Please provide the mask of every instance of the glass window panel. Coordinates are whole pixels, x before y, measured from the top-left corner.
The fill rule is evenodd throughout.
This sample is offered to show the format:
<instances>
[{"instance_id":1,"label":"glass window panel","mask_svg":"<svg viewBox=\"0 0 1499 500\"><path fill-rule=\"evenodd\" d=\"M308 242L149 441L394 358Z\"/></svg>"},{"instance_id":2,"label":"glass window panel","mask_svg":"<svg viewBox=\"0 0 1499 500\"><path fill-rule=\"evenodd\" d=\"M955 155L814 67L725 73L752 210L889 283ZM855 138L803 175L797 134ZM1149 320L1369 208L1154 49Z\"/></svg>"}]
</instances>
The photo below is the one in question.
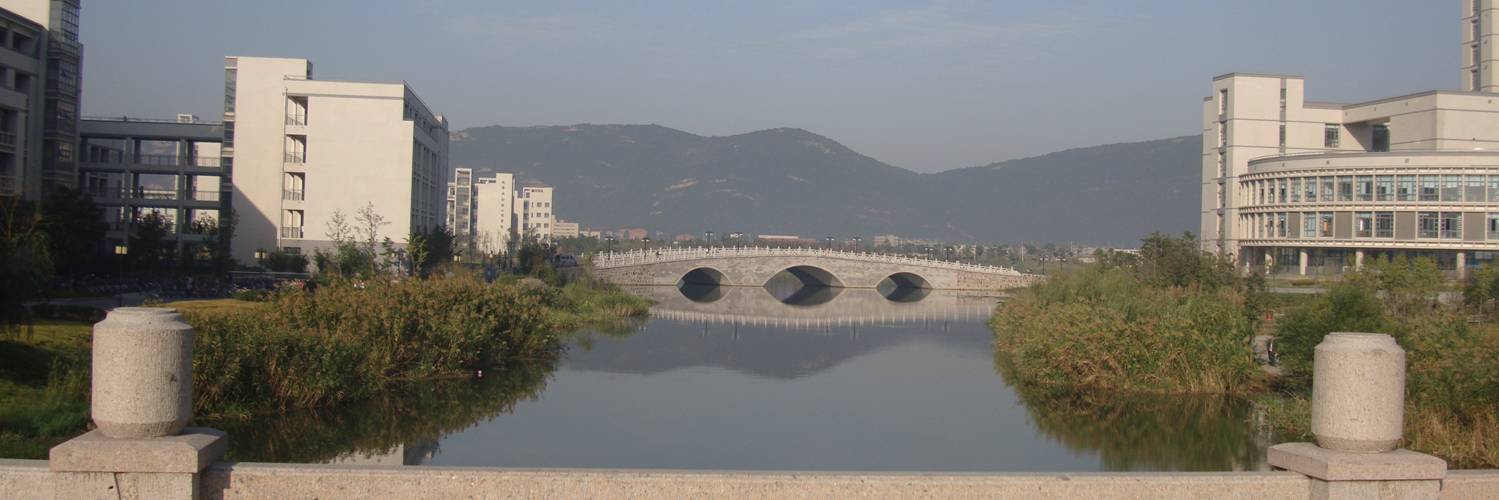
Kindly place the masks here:
<instances>
[{"instance_id":1,"label":"glass window panel","mask_svg":"<svg viewBox=\"0 0 1499 500\"><path fill-rule=\"evenodd\" d=\"M1276 213L1276 236L1280 238L1286 237L1286 231L1287 213Z\"/></svg>"},{"instance_id":2,"label":"glass window panel","mask_svg":"<svg viewBox=\"0 0 1499 500\"><path fill-rule=\"evenodd\" d=\"M1369 238L1373 236L1374 217L1372 212L1360 212L1355 214L1355 229L1354 236L1358 238Z\"/></svg>"},{"instance_id":3,"label":"glass window panel","mask_svg":"<svg viewBox=\"0 0 1499 500\"><path fill-rule=\"evenodd\" d=\"M1302 212L1302 228L1301 237L1306 238L1316 238L1318 234L1318 228L1317 221L1318 214L1314 212Z\"/></svg>"},{"instance_id":4,"label":"glass window panel","mask_svg":"<svg viewBox=\"0 0 1499 500\"><path fill-rule=\"evenodd\" d=\"M1485 187L1485 176L1475 175L1467 175L1464 190L1464 200L1470 202L1480 202L1486 200Z\"/></svg>"},{"instance_id":5,"label":"glass window panel","mask_svg":"<svg viewBox=\"0 0 1499 500\"><path fill-rule=\"evenodd\" d=\"M1337 176L1337 201L1353 201L1354 190L1353 187L1353 176Z\"/></svg>"},{"instance_id":6,"label":"glass window panel","mask_svg":"<svg viewBox=\"0 0 1499 500\"><path fill-rule=\"evenodd\" d=\"M1417 201L1416 176L1412 175L1402 175L1398 177L1397 194L1397 201Z\"/></svg>"},{"instance_id":7,"label":"glass window panel","mask_svg":"<svg viewBox=\"0 0 1499 500\"><path fill-rule=\"evenodd\" d=\"M1393 238L1393 212L1375 212L1375 237L1380 238Z\"/></svg>"},{"instance_id":8,"label":"glass window panel","mask_svg":"<svg viewBox=\"0 0 1499 500\"><path fill-rule=\"evenodd\" d=\"M1499 213L1487 213L1487 226L1486 237L1490 240L1499 240Z\"/></svg>"},{"instance_id":9,"label":"glass window panel","mask_svg":"<svg viewBox=\"0 0 1499 500\"><path fill-rule=\"evenodd\" d=\"M1441 201L1462 201L1462 176L1458 175L1444 175L1441 194Z\"/></svg>"},{"instance_id":10,"label":"glass window panel","mask_svg":"<svg viewBox=\"0 0 1499 500\"><path fill-rule=\"evenodd\" d=\"M1372 176L1357 176L1355 183L1355 192L1357 201L1373 201L1374 182Z\"/></svg>"},{"instance_id":11,"label":"glass window panel","mask_svg":"<svg viewBox=\"0 0 1499 500\"><path fill-rule=\"evenodd\" d=\"M1333 212L1321 212L1319 215L1319 236L1325 238L1329 238L1333 236Z\"/></svg>"},{"instance_id":12,"label":"glass window panel","mask_svg":"<svg viewBox=\"0 0 1499 500\"><path fill-rule=\"evenodd\" d=\"M1440 176L1432 175L1423 175L1419 177L1420 186L1419 201L1440 201L1439 191L1440 181Z\"/></svg>"},{"instance_id":13,"label":"glass window panel","mask_svg":"<svg viewBox=\"0 0 1499 500\"><path fill-rule=\"evenodd\" d=\"M1288 190L1288 179L1279 179L1277 183L1277 199L1278 203L1286 203L1288 200L1287 190Z\"/></svg>"},{"instance_id":14,"label":"glass window panel","mask_svg":"<svg viewBox=\"0 0 1499 500\"><path fill-rule=\"evenodd\" d=\"M1324 202L1330 202L1335 199L1334 192L1335 190L1333 177L1320 177L1321 189L1321 200Z\"/></svg>"},{"instance_id":15,"label":"glass window panel","mask_svg":"<svg viewBox=\"0 0 1499 500\"><path fill-rule=\"evenodd\" d=\"M1313 202L1317 201L1317 177L1310 177L1305 179L1304 196L1304 201L1309 202ZM1495 176L1496 179L1499 179L1499 176Z\"/></svg>"},{"instance_id":16,"label":"glass window panel","mask_svg":"<svg viewBox=\"0 0 1499 500\"><path fill-rule=\"evenodd\" d=\"M1441 212L1441 233L1440 237L1443 239L1461 239L1461 228L1462 212Z\"/></svg>"},{"instance_id":17,"label":"glass window panel","mask_svg":"<svg viewBox=\"0 0 1499 500\"><path fill-rule=\"evenodd\" d=\"M1439 225L1439 212L1418 212L1418 238L1437 238L1439 233L1438 229Z\"/></svg>"},{"instance_id":18,"label":"glass window panel","mask_svg":"<svg viewBox=\"0 0 1499 500\"><path fill-rule=\"evenodd\" d=\"M1377 176L1375 183L1375 201L1393 201L1394 197L1394 176Z\"/></svg>"},{"instance_id":19,"label":"glass window panel","mask_svg":"<svg viewBox=\"0 0 1499 500\"><path fill-rule=\"evenodd\" d=\"M1499 175L1492 175L1487 177L1488 181L1487 200L1490 202L1499 202Z\"/></svg>"},{"instance_id":20,"label":"glass window panel","mask_svg":"<svg viewBox=\"0 0 1499 500\"><path fill-rule=\"evenodd\" d=\"M1302 191L1302 178L1295 178L1290 181L1290 203L1297 203L1301 201Z\"/></svg>"}]
</instances>

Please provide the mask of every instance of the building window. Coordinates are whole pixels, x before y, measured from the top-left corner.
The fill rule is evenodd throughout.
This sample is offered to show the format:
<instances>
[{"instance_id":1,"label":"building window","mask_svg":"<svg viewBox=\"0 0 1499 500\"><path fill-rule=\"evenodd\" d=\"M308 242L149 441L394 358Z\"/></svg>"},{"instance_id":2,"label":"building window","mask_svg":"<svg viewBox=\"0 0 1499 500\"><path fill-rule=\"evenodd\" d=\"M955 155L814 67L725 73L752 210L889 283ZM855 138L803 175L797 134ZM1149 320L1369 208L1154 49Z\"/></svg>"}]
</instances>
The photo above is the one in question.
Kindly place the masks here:
<instances>
[{"instance_id":1,"label":"building window","mask_svg":"<svg viewBox=\"0 0 1499 500\"><path fill-rule=\"evenodd\" d=\"M1421 175L1419 178L1420 182L1419 201L1440 201L1439 191L1440 176L1432 175Z\"/></svg>"},{"instance_id":2,"label":"building window","mask_svg":"<svg viewBox=\"0 0 1499 500\"><path fill-rule=\"evenodd\" d=\"M1333 177L1320 177L1321 189L1321 200L1324 202L1329 202L1333 201L1335 197L1334 194L1335 189Z\"/></svg>"},{"instance_id":3,"label":"building window","mask_svg":"<svg viewBox=\"0 0 1499 500\"><path fill-rule=\"evenodd\" d=\"M1228 177L1228 173L1225 153L1220 152L1217 156L1217 161L1219 176L1222 177Z\"/></svg>"},{"instance_id":4,"label":"building window","mask_svg":"<svg viewBox=\"0 0 1499 500\"><path fill-rule=\"evenodd\" d=\"M1290 182L1290 202L1294 203L1298 203L1301 201L1302 193L1302 178L1293 178Z\"/></svg>"},{"instance_id":5,"label":"building window","mask_svg":"<svg viewBox=\"0 0 1499 500\"><path fill-rule=\"evenodd\" d=\"M1331 238L1333 235L1333 212L1321 212L1319 215L1318 229L1319 233L1319 237L1326 238Z\"/></svg>"},{"instance_id":6,"label":"building window","mask_svg":"<svg viewBox=\"0 0 1499 500\"><path fill-rule=\"evenodd\" d=\"M1390 139L1388 126L1384 124L1377 124L1372 127L1371 135L1372 141L1372 146L1371 151L1376 152L1388 152L1390 149Z\"/></svg>"},{"instance_id":7,"label":"building window","mask_svg":"<svg viewBox=\"0 0 1499 500\"><path fill-rule=\"evenodd\" d=\"M1286 136L1287 134L1286 125L1283 124L1279 126L1279 148L1286 148Z\"/></svg>"},{"instance_id":8,"label":"building window","mask_svg":"<svg viewBox=\"0 0 1499 500\"><path fill-rule=\"evenodd\" d=\"M1375 180L1375 201L1392 201L1394 198L1394 180L1393 176L1377 176Z\"/></svg>"},{"instance_id":9,"label":"building window","mask_svg":"<svg viewBox=\"0 0 1499 500\"><path fill-rule=\"evenodd\" d=\"M1316 238L1318 234L1318 214L1315 212L1304 212L1301 214L1302 220L1302 225L1301 238Z\"/></svg>"},{"instance_id":10,"label":"building window","mask_svg":"<svg viewBox=\"0 0 1499 500\"><path fill-rule=\"evenodd\" d=\"M1486 200L1485 185L1486 176L1476 175L1467 175L1464 190L1464 200L1470 202L1480 202Z\"/></svg>"},{"instance_id":11,"label":"building window","mask_svg":"<svg viewBox=\"0 0 1499 500\"><path fill-rule=\"evenodd\" d=\"M1288 180L1283 178L1278 180L1276 189L1277 195L1277 199L1279 203L1286 203L1288 200Z\"/></svg>"},{"instance_id":12,"label":"building window","mask_svg":"<svg viewBox=\"0 0 1499 500\"><path fill-rule=\"evenodd\" d=\"M1443 177L1441 197L1441 201L1452 202L1459 202L1463 200L1462 186L1463 180L1462 176L1458 175L1447 175Z\"/></svg>"},{"instance_id":13,"label":"building window","mask_svg":"<svg viewBox=\"0 0 1499 500\"><path fill-rule=\"evenodd\" d=\"M1336 200L1341 202L1346 201L1353 201L1354 189L1353 176L1337 176L1337 186L1338 188Z\"/></svg>"},{"instance_id":14,"label":"building window","mask_svg":"<svg viewBox=\"0 0 1499 500\"><path fill-rule=\"evenodd\" d=\"M1487 213L1487 225L1486 236L1488 240L1499 240L1499 213Z\"/></svg>"},{"instance_id":15,"label":"building window","mask_svg":"<svg viewBox=\"0 0 1499 500\"><path fill-rule=\"evenodd\" d=\"M1441 224L1440 228L1441 232L1440 237L1443 239L1461 239L1461 232L1462 212L1441 212Z\"/></svg>"},{"instance_id":16,"label":"building window","mask_svg":"<svg viewBox=\"0 0 1499 500\"><path fill-rule=\"evenodd\" d=\"M1228 146L1228 122L1220 122L1218 129L1219 147L1223 148Z\"/></svg>"},{"instance_id":17,"label":"building window","mask_svg":"<svg viewBox=\"0 0 1499 500\"><path fill-rule=\"evenodd\" d=\"M1309 177L1305 179L1305 185L1303 193L1304 194L1303 199L1307 202L1317 202L1317 177Z\"/></svg>"},{"instance_id":18,"label":"building window","mask_svg":"<svg viewBox=\"0 0 1499 500\"><path fill-rule=\"evenodd\" d=\"M1402 175L1398 176L1397 201L1417 201L1416 176L1410 175Z\"/></svg>"},{"instance_id":19,"label":"building window","mask_svg":"<svg viewBox=\"0 0 1499 500\"><path fill-rule=\"evenodd\" d=\"M1218 108L1218 113L1220 117L1227 114L1228 108L1228 89L1223 89L1219 91Z\"/></svg>"},{"instance_id":20,"label":"building window","mask_svg":"<svg viewBox=\"0 0 1499 500\"><path fill-rule=\"evenodd\" d=\"M1418 238L1438 238L1439 230L1438 232L1440 214L1437 212L1418 212Z\"/></svg>"},{"instance_id":21,"label":"building window","mask_svg":"<svg viewBox=\"0 0 1499 500\"><path fill-rule=\"evenodd\" d=\"M1394 223L1393 212L1375 212L1375 238L1393 238L1394 234L1393 229Z\"/></svg>"},{"instance_id":22,"label":"building window","mask_svg":"<svg viewBox=\"0 0 1499 500\"><path fill-rule=\"evenodd\" d=\"M1373 201L1374 181L1372 176L1357 176L1355 182L1355 193L1357 201Z\"/></svg>"},{"instance_id":23,"label":"building window","mask_svg":"<svg viewBox=\"0 0 1499 500\"><path fill-rule=\"evenodd\" d=\"M1371 238L1374 234L1374 214L1371 212L1358 212L1355 215L1354 237L1359 238Z\"/></svg>"},{"instance_id":24,"label":"building window","mask_svg":"<svg viewBox=\"0 0 1499 500\"><path fill-rule=\"evenodd\" d=\"M1326 124L1324 128L1324 146L1327 148L1336 148L1340 147L1340 126L1335 124Z\"/></svg>"}]
</instances>

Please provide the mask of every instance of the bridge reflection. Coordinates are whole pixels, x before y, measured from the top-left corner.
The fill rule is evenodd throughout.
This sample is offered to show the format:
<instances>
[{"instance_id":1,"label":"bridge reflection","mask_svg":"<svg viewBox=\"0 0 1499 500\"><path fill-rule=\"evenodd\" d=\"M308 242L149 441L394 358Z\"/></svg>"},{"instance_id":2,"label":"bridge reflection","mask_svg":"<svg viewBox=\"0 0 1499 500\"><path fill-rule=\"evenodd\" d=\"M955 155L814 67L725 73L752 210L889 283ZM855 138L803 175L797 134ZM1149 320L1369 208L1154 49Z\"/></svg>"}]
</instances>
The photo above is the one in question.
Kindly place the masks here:
<instances>
[{"instance_id":1,"label":"bridge reflection","mask_svg":"<svg viewBox=\"0 0 1499 500\"><path fill-rule=\"evenodd\" d=\"M721 287L701 285L685 285L681 287L661 286L645 286L625 287L631 292L656 302L651 311L654 318L709 324L769 326L803 329L813 329L840 326L948 321L983 322L1003 297L991 292L963 292L899 287L883 292L879 290L808 286L778 289L774 287Z\"/></svg>"}]
</instances>

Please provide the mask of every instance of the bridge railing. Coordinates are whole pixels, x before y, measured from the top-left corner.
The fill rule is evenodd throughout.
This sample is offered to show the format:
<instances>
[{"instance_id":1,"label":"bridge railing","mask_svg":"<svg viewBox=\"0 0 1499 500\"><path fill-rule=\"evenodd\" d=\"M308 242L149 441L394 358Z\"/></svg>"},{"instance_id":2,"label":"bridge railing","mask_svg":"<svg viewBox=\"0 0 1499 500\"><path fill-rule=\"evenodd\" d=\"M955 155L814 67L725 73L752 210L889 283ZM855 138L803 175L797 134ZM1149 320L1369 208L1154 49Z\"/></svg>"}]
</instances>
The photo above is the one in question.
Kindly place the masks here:
<instances>
[{"instance_id":1,"label":"bridge railing","mask_svg":"<svg viewBox=\"0 0 1499 500\"><path fill-rule=\"evenodd\" d=\"M593 266L602 269L713 258L758 257L788 257L811 256L837 258L868 262L904 264L982 273L1017 275L1024 274L1010 267L967 263L945 260L868 252L857 252L823 248L738 246L734 247L679 247L617 252L601 252L593 255Z\"/></svg>"}]
</instances>

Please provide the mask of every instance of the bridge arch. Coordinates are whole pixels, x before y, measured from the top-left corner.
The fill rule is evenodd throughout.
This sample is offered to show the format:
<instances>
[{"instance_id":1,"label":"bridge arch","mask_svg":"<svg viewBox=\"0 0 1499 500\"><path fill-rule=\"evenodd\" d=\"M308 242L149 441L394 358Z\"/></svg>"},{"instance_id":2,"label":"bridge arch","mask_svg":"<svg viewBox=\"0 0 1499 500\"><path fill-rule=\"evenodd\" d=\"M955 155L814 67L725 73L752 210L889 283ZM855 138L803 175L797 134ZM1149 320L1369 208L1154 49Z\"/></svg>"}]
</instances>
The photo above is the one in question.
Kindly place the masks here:
<instances>
[{"instance_id":1,"label":"bridge arch","mask_svg":"<svg viewBox=\"0 0 1499 500\"><path fill-rule=\"evenodd\" d=\"M716 286L721 285L727 281L725 274L718 270L711 267L698 267L689 271L677 280L677 286L700 285Z\"/></svg>"},{"instance_id":2,"label":"bridge arch","mask_svg":"<svg viewBox=\"0 0 1499 500\"><path fill-rule=\"evenodd\" d=\"M812 265L801 264L784 269L781 272L787 273L795 277L805 286L843 288L844 284L838 277L828 270Z\"/></svg>"},{"instance_id":3,"label":"bridge arch","mask_svg":"<svg viewBox=\"0 0 1499 500\"><path fill-rule=\"evenodd\" d=\"M910 272L897 272L886 277L885 279L898 288L927 289L933 288L932 284L923 276Z\"/></svg>"}]
</instances>

